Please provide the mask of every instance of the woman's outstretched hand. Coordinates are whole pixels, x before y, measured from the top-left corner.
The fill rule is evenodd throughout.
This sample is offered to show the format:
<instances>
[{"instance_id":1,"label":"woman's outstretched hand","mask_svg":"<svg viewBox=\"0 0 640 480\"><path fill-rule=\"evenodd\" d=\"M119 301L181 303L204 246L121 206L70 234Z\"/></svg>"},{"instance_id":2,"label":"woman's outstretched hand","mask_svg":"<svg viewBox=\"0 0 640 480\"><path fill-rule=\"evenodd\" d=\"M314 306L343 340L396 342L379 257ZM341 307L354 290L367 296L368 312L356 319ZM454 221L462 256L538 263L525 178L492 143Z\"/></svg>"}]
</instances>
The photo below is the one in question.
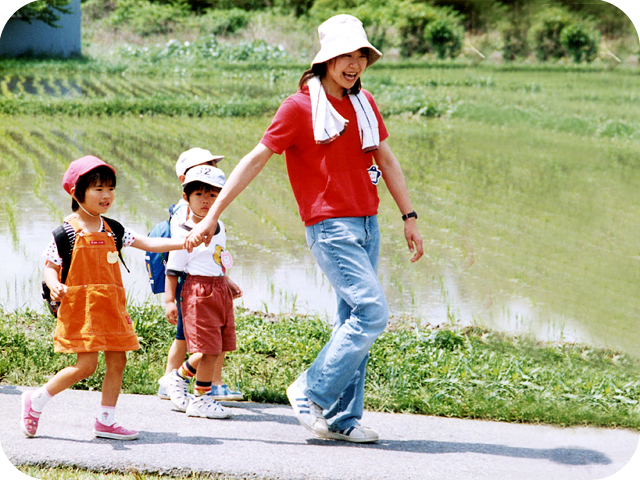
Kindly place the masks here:
<instances>
[{"instance_id":1,"label":"woman's outstretched hand","mask_svg":"<svg viewBox=\"0 0 640 480\"><path fill-rule=\"evenodd\" d=\"M409 249L413 254L410 262L414 263L420 259L424 254L422 238L418 230L417 225L415 219L406 219L404 226L404 232L407 243Z\"/></svg>"},{"instance_id":2,"label":"woman's outstretched hand","mask_svg":"<svg viewBox=\"0 0 640 480\"><path fill-rule=\"evenodd\" d=\"M185 240L184 248L189 252L204 242L205 246L209 245L216 231L218 220L206 216L203 220L198 223L188 235Z\"/></svg>"}]
</instances>

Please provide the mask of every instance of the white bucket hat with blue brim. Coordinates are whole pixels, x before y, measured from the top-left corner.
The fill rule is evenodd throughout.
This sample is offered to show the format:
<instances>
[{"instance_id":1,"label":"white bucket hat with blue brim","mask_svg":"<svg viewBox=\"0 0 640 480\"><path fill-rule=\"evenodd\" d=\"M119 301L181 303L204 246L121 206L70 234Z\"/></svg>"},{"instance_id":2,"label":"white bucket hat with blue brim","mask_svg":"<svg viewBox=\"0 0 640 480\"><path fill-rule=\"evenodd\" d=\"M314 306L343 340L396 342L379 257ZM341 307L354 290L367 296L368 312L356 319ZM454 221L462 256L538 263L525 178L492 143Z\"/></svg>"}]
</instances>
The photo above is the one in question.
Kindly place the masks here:
<instances>
[{"instance_id":1,"label":"white bucket hat with blue brim","mask_svg":"<svg viewBox=\"0 0 640 480\"><path fill-rule=\"evenodd\" d=\"M311 64L312 66L316 64L324 63L333 58L345 54L364 48L368 49L368 62L367 66L370 66L382 57L382 53L369 42L362 23L360 20L353 16L345 14L339 14L328 19L318 27L318 31L321 48Z\"/></svg>"},{"instance_id":2,"label":"white bucket hat with blue brim","mask_svg":"<svg viewBox=\"0 0 640 480\"><path fill-rule=\"evenodd\" d=\"M189 170L186 174L184 182L182 184L183 188L190 183L198 181L212 186L221 188L224 187L226 179L223 171L219 168L206 165L199 165Z\"/></svg>"}]
</instances>

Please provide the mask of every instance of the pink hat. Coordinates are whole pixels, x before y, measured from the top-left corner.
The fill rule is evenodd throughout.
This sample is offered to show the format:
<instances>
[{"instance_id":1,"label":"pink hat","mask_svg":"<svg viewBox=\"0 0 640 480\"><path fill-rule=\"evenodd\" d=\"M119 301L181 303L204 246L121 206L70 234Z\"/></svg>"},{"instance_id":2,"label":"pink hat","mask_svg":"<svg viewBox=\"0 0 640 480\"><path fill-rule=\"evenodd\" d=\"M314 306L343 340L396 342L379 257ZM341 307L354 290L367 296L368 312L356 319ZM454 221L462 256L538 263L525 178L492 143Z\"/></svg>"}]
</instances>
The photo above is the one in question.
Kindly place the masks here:
<instances>
[{"instance_id":1,"label":"pink hat","mask_svg":"<svg viewBox=\"0 0 640 480\"><path fill-rule=\"evenodd\" d=\"M100 166L108 166L116 175L116 172L114 168L95 156L87 155L71 162L63 177L62 184L63 187L67 193L71 194L71 190L76 184L79 177Z\"/></svg>"}]
</instances>

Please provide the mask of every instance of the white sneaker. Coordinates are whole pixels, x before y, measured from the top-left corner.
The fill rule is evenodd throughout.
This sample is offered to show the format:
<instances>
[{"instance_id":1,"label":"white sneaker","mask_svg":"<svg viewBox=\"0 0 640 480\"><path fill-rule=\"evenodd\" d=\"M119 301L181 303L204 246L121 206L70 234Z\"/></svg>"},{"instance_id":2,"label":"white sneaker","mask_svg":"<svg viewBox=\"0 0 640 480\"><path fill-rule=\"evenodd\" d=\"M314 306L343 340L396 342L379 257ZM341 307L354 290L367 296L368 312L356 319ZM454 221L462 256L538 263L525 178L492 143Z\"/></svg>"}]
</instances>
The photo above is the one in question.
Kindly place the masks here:
<instances>
[{"instance_id":1,"label":"white sneaker","mask_svg":"<svg viewBox=\"0 0 640 480\"><path fill-rule=\"evenodd\" d=\"M359 425L337 432L330 431L326 434L322 436L323 438L339 440L356 443L376 443L379 439L378 434L373 430L367 427Z\"/></svg>"},{"instance_id":2,"label":"white sneaker","mask_svg":"<svg viewBox=\"0 0 640 480\"><path fill-rule=\"evenodd\" d=\"M189 396L187 390L189 382L181 377L175 369L166 377L165 386L166 393L173 404L179 411L185 412L189 404Z\"/></svg>"},{"instance_id":3,"label":"white sneaker","mask_svg":"<svg viewBox=\"0 0 640 480\"><path fill-rule=\"evenodd\" d=\"M328 432L328 426L326 420L323 415L323 409L303 394L295 381L287 388L286 393L290 403L293 408L295 416L302 425L310 431L319 436L325 436Z\"/></svg>"},{"instance_id":4,"label":"white sneaker","mask_svg":"<svg viewBox=\"0 0 640 480\"><path fill-rule=\"evenodd\" d=\"M218 403L209 395L196 396L196 397L190 401L185 413L191 417L197 417L221 419L230 418L232 415L231 411L222 406Z\"/></svg>"},{"instance_id":5,"label":"white sneaker","mask_svg":"<svg viewBox=\"0 0 640 480\"><path fill-rule=\"evenodd\" d=\"M166 392L166 383L168 379L168 375L166 375L162 377L157 381L159 385L157 394L160 399L164 399L166 400L170 399L169 395Z\"/></svg>"}]
</instances>

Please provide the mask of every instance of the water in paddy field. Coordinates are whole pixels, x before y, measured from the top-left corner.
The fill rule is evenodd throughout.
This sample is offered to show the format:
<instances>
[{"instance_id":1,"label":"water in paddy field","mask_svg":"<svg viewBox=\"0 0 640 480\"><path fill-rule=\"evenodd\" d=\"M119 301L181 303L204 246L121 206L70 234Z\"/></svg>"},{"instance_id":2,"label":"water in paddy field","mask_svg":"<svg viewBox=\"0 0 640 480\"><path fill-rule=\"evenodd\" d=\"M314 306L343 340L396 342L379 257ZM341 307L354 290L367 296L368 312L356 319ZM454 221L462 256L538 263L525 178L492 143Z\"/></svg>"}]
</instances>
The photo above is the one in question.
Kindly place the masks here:
<instances>
[{"instance_id":1,"label":"water in paddy field","mask_svg":"<svg viewBox=\"0 0 640 480\"><path fill-rule=\"evenodd\" d=\"M631 280L615 283L621 269L614 255L620 234L578 217L571 225L577 233L563 227L566 219L548 205L547 216L522 216L520 207L508 209L509 202L489 202L459 182L454 189L437 188L433 179L419 179L430 187L413 198L427 253L417 264L411 264L397 209L386 190L381 190L380 221L383 239L379 273L393 315L428 325L475 324L511 332L532 334L543 340L573 340L633 352L638 339L629 323L634 321ZM175 151L157 152L166 144L178 144L185 132L201 128L205 124L181 119L177 128L174 120L92 119L90 125L83 119L57 119L55 124L39 127L19 124L33 121L12 117L2 148L8 149L4 158L16 158L11 175L0 176L0 248L5 257L0 274L0 307L11 310L27 307L43 310L40 289L44 262L41 256L53 230L70 211L70 198L59 185L69 159L94 151L115 164L118 174L115 204L107 214L134 230L145 234L156 223L167 218L167 207L178 200L179 189L172 166ZM335 295L304 244L304 228L297 215L283 160L274 157L247 190L221 216L227 228L228 248L235 260L229 274L245 292L234 304L250 309L275 313L317 314L329 320L335 311ZM136 302L152 301L162 305L162 295L151 295L142 251L127 247L123 252L131 272L122 271L129 299ZM217 131L228 128L262 131L264 126L250 120L216 120ZM616 224L624 221L634 226L635 212L616 212ZM228 175L234 166L231 153L221 166ZM395 129L413 128L411 123L396 119ZM171 129L179 128L179 136L166 141ZM611 303L621 306L610 314ZM596 264L612 267L587 269ZM554 222L554 214L564 220Z\"/></svg>"},{"instance_id":2,"label":"water in paddy field","mask_svg":"<svg viewBox=\"0 0 640 480\"><path fill-rule=\"evenodd\" d=\"M394 317L411 316L419 322L440 325L454 323L471 324L478 321L507 330L533 332L543 339L584 339L578 328L571 330L565 322L537 324L538 308L525 298L489 296L485 293L479 294L456 269L424 257L416 267L409 263L410 254L404 245L392 246L383 244L379 273ZM331 286L317 266L307 247L303 245L304 229L300 222L298 241L280 239L276 236L267 239L263 234L252 235L252 231L235 232L233 219L243 211L233 205L225 212L228 238L228 249L234 257L234 264L228 274L243 288L244 295L234 303L249 309L274 313L290 313L315 314L330 319L335 311L335 298ZM4 217L0 225L0 251L5 252L1 273L0 306L9 311L27 307L43 311L40 290L44 261L41 255L51 238L51 231L60 224L41 203L30 196L17 197L15 208L17 220L13 235ZM121 182L116 190L116 202L108 214L131 229L146 234L150 226L166 217L165 208L146 206L136 202L133 189ZM162 304L163 295L151 295L144 262L144 252L130 247L123 251L130 273L122 267L122 275L129 299L138 302L150 301ZM70 198L56 184L46 186L46 191L66 216L70 211ZM125 205L136 204L135 212L130 211ZM167 195L167 205L176 200Z\"/></svg>"},{"instance_id":3,"label":"water in paddy field","mask_svg":"<svg viewBox=\"0 0 640 480\"><path fill-rule=\"evenodd\" d=\"M330 318L335 310L334 292L306 247L292 243L278 247L235 241L232 236L232 225L228 227L228 250L233 254L234 264L228 273L244 291L243 297L235 301L236 306L273 313L308 313ZM380 273L393 316L414 316L427 323L443 325L460 321L471 324L474 317L483 312L509 330L527 329L537 309L524 298L513 298L497 308L493 305L482 305L488 300L474 297L452 270L443 271L437 281L424 278L405 286L400 286L389 262L381 258ZM26 307L38 310L43 308L40 292L44 261L41 255L51 238L51 231L58 225L42 212L31 211L24 205L31 218L31 223L18 228L19 243L15 245L7 229L3 228L0 237L0 251L5 252L5 259L0 275L2 282L0 305L9 311ZM150 301L162 304L162 296L151 293L144 263L144 252L130 247L123 250L129 272L122 268L123 281L130 300L139 302ZM147 234L146 225L125 213L118 214L114 211L112 216L131 229ZM537 332L545 336L559 334L548 327ZM564 336L577 334L564 330Z\"/></svg>"}]
</instances>

